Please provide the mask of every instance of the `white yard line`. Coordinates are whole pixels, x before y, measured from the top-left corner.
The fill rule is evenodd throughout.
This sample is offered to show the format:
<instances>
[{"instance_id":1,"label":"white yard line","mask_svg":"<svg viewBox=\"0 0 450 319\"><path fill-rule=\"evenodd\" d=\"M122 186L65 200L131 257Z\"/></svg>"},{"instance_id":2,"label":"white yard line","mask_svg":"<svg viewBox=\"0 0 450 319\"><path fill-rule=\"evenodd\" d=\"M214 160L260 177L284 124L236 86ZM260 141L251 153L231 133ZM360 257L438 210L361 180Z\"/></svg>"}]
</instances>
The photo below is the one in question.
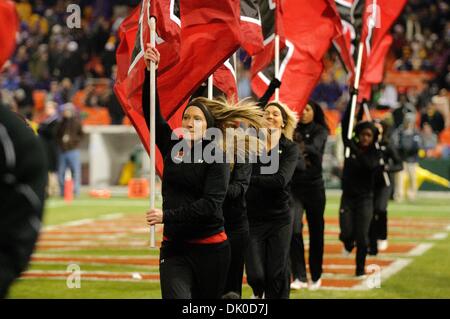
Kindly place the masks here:
<instances>
[{"instance_id":1,"label":"white yard line","mask_svg":"<svg viewBox=\"0 0 450 319\"><path fill-rule=\"evenodd\" d=\"M421 256L433 246L433 244L429 243L421 243L410 251L407 255L408 256L415 256L413 257Z\"/></svg>"}]
</instances>

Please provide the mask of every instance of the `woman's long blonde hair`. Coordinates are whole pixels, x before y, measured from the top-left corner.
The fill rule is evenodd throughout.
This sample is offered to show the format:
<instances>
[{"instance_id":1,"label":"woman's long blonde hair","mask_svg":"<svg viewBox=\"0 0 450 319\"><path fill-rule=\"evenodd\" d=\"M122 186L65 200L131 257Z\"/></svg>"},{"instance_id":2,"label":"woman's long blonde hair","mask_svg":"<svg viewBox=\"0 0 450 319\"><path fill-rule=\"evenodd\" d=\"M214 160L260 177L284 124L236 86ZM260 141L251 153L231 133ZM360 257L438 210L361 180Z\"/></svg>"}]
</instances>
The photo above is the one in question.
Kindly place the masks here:
<instances>
[{"instance_id":1,"label":"woman's long blonde hair","mask_svg":"<svg viewBox=\"0 0 450 319\"><path fill-rule=\"evenodd\" d=\"M229 152L233 151L240 156L244 156L248 157L250 153L260 154L263 146L258 141L257 137L250 135L243 129L238 129L234 130L234 136L232 145L227 145L226 140L226 128L237 128L241 125L248 128L253 128L257 130L266 127L266 121L264 116L265 112L255 102L250 99L244 99L235 103L222 97L213 100L203 97L197 97L190 102L189 105L195 105L200 103L208 109L214 119L214 126L222 131L224 139L221 141L217 141L221 147L225 152ZM242 149L242 145L245 145L245 149Z\"/></svg>"},{"instance_id":2,"label":"woman's long blonde hair","mask_svg":"<svg viewBox=\"0 0 450 319\"><path fill-rule=\"evenodd\" d=\"M265 111L268 107L273 106L277 107L282 110L284 127L282 129L282 134L288 139L292 141L294 136L294 132L298 122L298 117L297 113L291 110L286 104L279 102L271 101L273 102L268 103L264 108Z\"/></svg>"}]
</instances>

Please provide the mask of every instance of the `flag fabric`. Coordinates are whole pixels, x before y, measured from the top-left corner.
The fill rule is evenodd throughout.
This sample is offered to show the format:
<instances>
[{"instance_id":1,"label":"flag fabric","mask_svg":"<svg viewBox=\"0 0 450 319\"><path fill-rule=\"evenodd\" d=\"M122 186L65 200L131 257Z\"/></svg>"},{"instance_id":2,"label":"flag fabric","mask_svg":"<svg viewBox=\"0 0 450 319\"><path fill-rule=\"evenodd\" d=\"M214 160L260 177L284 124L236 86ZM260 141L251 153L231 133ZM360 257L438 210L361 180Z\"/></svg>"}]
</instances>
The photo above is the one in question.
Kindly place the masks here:
<instances>
[{"instance_id":1,"label":"flag fabric","mask_svg":"<svg viewBox=\"0 0 450 319\"><path fill-rule=\"evenodd\" d=\"M286 38L285 42L286 46L280 54L280 79L282 83L280 90L280 101L288 105L292 109L300 114L303 110L313 89L319 80L323 69L322 59L329 48L333 39L339 34L335 24L336 13L327 0L317 0L313 1L303 0L286 0L283 6L283 24ZM263 95L274 74L274 66L273 61L270 66L258 73L252 73L252 88L257 96Z\"/></svg>"},{"instance_id":2,"label":"flag fabric","mask_svg":"<svg viewBox=\"0 0 450 319\"><path fill-rule=\"evenodd\" d=\"M376 81L372 78L375 73L378 78L382 77L385 58L390 44L388 46L389 38L385 37L403 9L407 1L405 0L392 1L386 0L335 0L337 9L341 15L344 33L344 37L347 48L353 56L354 65L356 65L357 55L357 48L361 40L364 45L364 49L362 57L362 61L360 85L364 87L359 89L362 94L357 99L370 98L370 84L382 82L382 78ZM350 85L353 85L354 77L352 76L350 80ZM372 74L366 75L367 70ZM341 58L344 58L341 53Z\"/></svg>"},{"instance_id":3,"label":"flag fabric","mask_svg":"<svg viewBox=\"0 0 450 319\"><path fill-rule=\"evenodd\" d=\"M251 56L256 55L264 49L263 39L261 18L259 13L259 9L258 0L240 0L240 20L241 36L242 40L241 45L246 52Z\"/></svg>"},{"instance_id":4,"label":"flag fabric","mask_svg":"<svg viewBox=\"0 0 450 319\"><path fill-rule=\"evenodd\" d=\"M160 97L162 115L168 120L204 81L212 74L239 48L241 40L240 33L240 8L238 0L199 0L195 1L181 0L181 13L183 24L181 32L181 38L180 59L177 64L158 78L158 89Z\"/></svg>"},{"instance_id":5,"label":"flag fabric","mask_svg":"<svg viewBox=\"0 0 450 319\"><path fill-rule=\"evenodd\" d=\"M371 86L374 84L378 84L382 82L384 74L385 64L386 58L393 41L393 37L388 33L378 45L377 47L373 49L367 64L365 71L360 80L360 85L359 90L358 101L362 101L363 99L370 100L371 96Z\"/></svg>"},{"instance_id":6,"label":"flag fabric","mask_svg":"<svg viewBox=\"0 0 450 319\"><path fill-rule=\"evenodd\" d=\"M333 41L333 45L337 51L340 59L349 76L349 81L352 83L354 80L354 72L355 67L353 58L354 48L352 42L352 38L351 31L353 27L349 22L341 18L341 15L338 10L335 0L329 0L330 5L334 12L334 19L335 27L337 30L337 35ZM343 1L344 5L349 2Z\"/></svg>"},{"instance_id":7,"label":"flag fabric","mask_svg":"<svg viewBox=\"0 0 450 319\"><path fill-rule=\"evenodd\" d=\"M150 15L156 14L158 39L157 47L161 54L161 61L158 70L158 91L160 99L160 106L162 114L173 128L178 127L181 123L181 112L180 108L197 88L236 51L240 44L239 13L239 0L200 0L196 1L184 0L179 1L179 13L182 26L178 33L167 27L176 21L176 3L171 0L150 1ZM119 32L121 41L117 54L118 73L115 91L127 115L130 119L146 149L149 153L149 133L142 110L142 85L144 81L145 64L143 57L144 44L149 42L146 19L148 19L147 0L142 3L122 24ZM162 177L163 161L158 150L156 161L158 174ZM164 56L173 56L176 52L176 59L163 62ZM159 7L152 9L152 5Z\"/></svg>"},{"instance_id":8,"label":"flag fabric","mask_svg":"<svg viewBox=\"0 0 450 319\"><path fill-rule=\"evenodd\" d=\"M214 87L216 87L219 92L217 93L224 96L228 99L237 102L238 98L238 94L237 87L235 66L233 57L230 57L227 61L214 72L213 77L213 81Z\"/></svg>"},{"instance_id":9,"label":"flag fabric","mask_svg":"<svg viewBox=\"0 0 450 319\"><path fill-rule=\"evenodd\" d=\"M252 74L255 74L267 67L273 61L275 52L275 35L280 36L280 50L283 50L286 44L284 36L283 15L282 0L256 0L259 7L262 25L263 41L264 49L259 53L253 56L252 57L252 61L251 70Z\"/></svg>"},{"instance_id":10,"label":"flag fabric","mask_svg":"<svg viewBox=\"0 0 450 319\"><path fill-rule=\"evenodd\" d=\"M143 0L122 23L119 29L120 44L117 50L116 56L117 66L117 77L114 90L124 111L132 123L148 153L149 151L149 133L142 110L142 88L145 78L145 65L144 58L145 44L150 42L150 32L148 23L150 16L156 17L157 47L161 54L161 59L158 72L163 75L166 72L177 62L180 43L181 24L179 14L179 0ZM159 152L157 152L157 169L158 173L162 172L161 158Z\"/></svg>"},{"instance_id":11,"label":"flag fabric","mask_svg":"<svg viewBox=\"0 0 450 319\"><path fill-rule=\"evenodd\" d=\"M14 1L0 1L0 69L13 53L15 49L16 45L16 35L19 29L19 19L16 11Z\"/></svg>"}]
</instances>

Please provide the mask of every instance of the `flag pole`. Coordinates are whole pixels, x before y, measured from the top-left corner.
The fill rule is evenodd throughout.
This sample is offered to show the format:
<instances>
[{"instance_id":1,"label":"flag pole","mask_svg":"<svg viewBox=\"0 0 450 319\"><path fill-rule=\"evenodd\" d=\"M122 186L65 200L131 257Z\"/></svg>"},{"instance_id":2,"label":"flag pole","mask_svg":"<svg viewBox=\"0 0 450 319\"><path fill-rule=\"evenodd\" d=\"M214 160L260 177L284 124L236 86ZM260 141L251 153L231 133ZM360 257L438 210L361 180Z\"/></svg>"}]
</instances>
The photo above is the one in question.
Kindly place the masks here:
<instances>
[{"instance_id":1,"label":"flag pole","mask_svg":"<svg viewBox=\"0 0 450 319\"><path fill-rule=\"evenodd\" d=\"M235 79L236 85L237 83L238 76L237 69L238 69L237 62L237 50L233 55L234 72Z\"/></svg>"},{"instance_id":2,"label":"flag pole","mask_svg":"<svg viewBox=\"0 0 450 319\"><path fill-rule=\"evenodd\" d=\"M274 46L275 50L274 54L275 58L275 62L274 60L275 68L275 78L279 79L279 74L280 54L279 50L280 46L280 39L278 34L275 34L275 40L274 38L275 44ZM275 91L275 101L279 102L279 89L278 87Z\"/></svg>"},{"instance_id":3,"label":"flag pole","mask_svg":"<svg viewBox=\"0 0 450 319\"><path fill-rule=\"evenodd\" d=\"M213 74L211 74L208 78L208 99L212 100L213 98Z\"/></svg>"},{"instance_id":4,"label":"flag pole","mask_svg":"<svg viewBox=\"0 0 450 319\"><path fill-rule=\"evenodd\" d=\"M155 115L156 93L156 66L154 62L151 62L150 65L150 179L149 183L150 187L150 209L155 209L155 178L156 180L155 171ZM154 17L150 17L149 25L150 27L150 42L152 47L155 47L156 43L156 20ZM150 227L150 247L155 249L155 224Z\"/></svg>"},{"instance_id":5,"label":"flag pole","mask_svg":"<svg viewBox=\"0 0 450 319\"><path fill-rule=\"evenodd\" d=\"M372 122L373 120L370 113L368 106L366 103L363 103L363 105L364 111L368 121ZM385 184L388 188L391 184L390 179L388 174L384 169L383 172L383 176L385 183ZM380 151L381 148L377 140L375 142L375 147L377 151ZM379 163L380 161L380 165L383 166L385 165L384 159L385 158L381 157Z\"/></svg>"},{"instance_id":6,"label":"flag pole","mask_svg":"<svg viewBox=\"0 0 450 319\"><path fill-rule=\"evenodd\" d=\"M351 140L353 132L354 121L356 106L358 95L358 91L360 79L362 64L362 59L363 55L364 45L363 41L360 41L358 49L358 53L356 71L354 85L354 90L352 94L351 107L349 123L349 125L347 133L347 140ZM345 156L347 159L350 155L350 148L346 146L345 152Z\"/></svg>"}]
</instances>

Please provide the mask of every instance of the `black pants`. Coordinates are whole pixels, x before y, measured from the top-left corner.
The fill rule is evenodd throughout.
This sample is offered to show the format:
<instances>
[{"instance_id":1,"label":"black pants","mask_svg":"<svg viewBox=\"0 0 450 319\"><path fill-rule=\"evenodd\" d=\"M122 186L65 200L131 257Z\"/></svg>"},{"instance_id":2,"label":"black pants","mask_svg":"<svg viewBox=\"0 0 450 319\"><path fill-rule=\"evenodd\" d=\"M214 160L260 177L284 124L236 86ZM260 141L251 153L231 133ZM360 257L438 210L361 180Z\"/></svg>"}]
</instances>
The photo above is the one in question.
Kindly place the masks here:
<instances>
[{"instance_id":1,"label":"black pants","mask_svg":"<svg viewBox=\"0 0 450 319\"><path fill-rule=\"evenodd\" d=\"M367 249L369 244L369 229L373 214L373 196L371 195L355 197L342 194L339 218L341 232L339 238L344 244L347 251L352 251L356 243L357 250L356 255L356 274L359 275L364 274L365 268L365 261L367 253Z\"/></svg>"},{"instance_id":2,"label":"black pants","mask_svg":"<svg viewBox=\"0 0 450 319\"><path fill-rule=\"evenodd\" d=\"M306 266L304 254L304 246L302 233L303 227L303 214L305 210L308 224L310 242L309 246L309 262L311 277L313 281L319 280L322 274L322 270L324 246L324 214L326 198L324 188L297 189L292 186L293 231L292 234L290 254L291 259L291 269L293 278L305 282L307 281Z\"/></svg>"},{"instance_id":3,"label":"black pants","mask_svg":"<svg viewBox=\"0 0 450 319\"><path fill-rule=\"evenodd\" d=\"M248 222L244 226L236 227L226 227L226 232L230 244L231 252L231 259L226 282L225 287L225 293L234 292L242 296L242 284L244 269L244 263L249 241L249 233Z\"/></svg>"},{"instance_id":4,"label":"black pants","mask_svg":"<svg viewBox=\"0 0 450 319\"><path fill-rule=\"evenodd\" d=\"M375 255L378 253L377 244L377 240L383 240L387 239L387 211L388 203L392 190L392 186L383 186L375 189L374 196L373 216L372 221L370 226L369 237L370 241L369 244L370 250L370 254Z\"/></svg>"},{"instance_id":5,"label":"black pants","mask_svg":"<svg viewBox=\"0 0 450 319\"><path fill-rule=\"evenodd\" d=\"M178 244L163 242L160 253L160 276L162 299L217 299L221 298L224 292L225 283L229 265L230 257L230 247L228 241L218 244Z\"/></svg>"},{"instance_id":6,"label":"black pants","mask_svg":"<svg viewBox=\"0 0 450 319\"><path fill-rule=\"evenodd\" d=\"M290 274L288 264L291 233L292 226L290 220L281 222L260 222L256 223L250 222L250 238L246 261L246 267L247 281L253 290L254 295L261 298L265 294L265 299L285 299L289 298L290 282Z\"/></svg>"}]
</instances>

